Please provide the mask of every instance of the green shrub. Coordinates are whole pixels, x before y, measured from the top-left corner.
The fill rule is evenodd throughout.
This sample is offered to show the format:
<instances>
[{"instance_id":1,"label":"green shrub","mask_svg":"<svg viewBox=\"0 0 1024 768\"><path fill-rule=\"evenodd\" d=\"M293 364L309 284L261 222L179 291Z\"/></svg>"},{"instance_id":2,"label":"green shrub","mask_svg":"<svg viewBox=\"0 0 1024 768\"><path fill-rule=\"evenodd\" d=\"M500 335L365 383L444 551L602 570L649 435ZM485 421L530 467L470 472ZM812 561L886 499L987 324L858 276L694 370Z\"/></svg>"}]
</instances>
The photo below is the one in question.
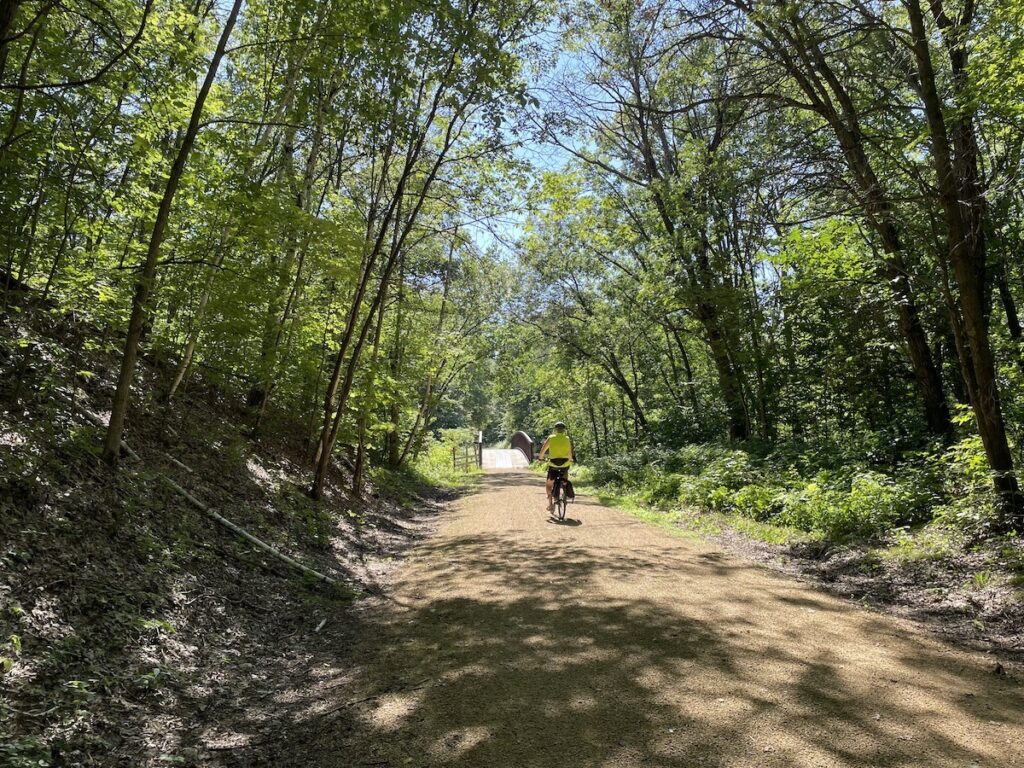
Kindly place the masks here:
<instances>
[{"instance_id":1,"label":"green shrub","mask_svg":"<svg viewBox=\"0 0 1024 768\"><path fill-rule=\"evenodd\" d=\"M666 470L666 465L670 452L656 447L640 447L628 453L591 459L589 466L592 482L597 485L614 487L620 489L642 490L646 488L650 480Z\"/></svg>"},{"instance_id":2,"label":"green shrub","mask_svg":"<svg viewBox=\"0 0 1024 768\"><path fill-rule=\"evenodd\" d=\"M710 486L737 490L755 480L755 473L748 455L744 452L731 450L709 457L700 473L702 480Z\"/></svg>"},{"instance_id":3,"label":"green shrub","mask_svg":"<svg viewBox=\"0 0 1024 768\"><path fill-rule=\"evenodd\" d=\"M802 488L783 495L783 508L779 518L781 522L806 531L822 533L828 539L841 540L857 537L874 537L892 529L897 523L915 518L915 494L906 487L881 474L867 472L854 476L847 491L829 488L818 482L808 483Z\"/></svg>"},{"instance_id":4,"label":"green shrub","mask_svg":"<svg viewBox=\"0 0 1024 768\"><path fill-rule=\"evenodd\" d=\"M678 496L681 483L687 479L684 475L676 474L656 474L651 479L651 483L647 486L649 490L642 494L646 502L659 506L669 506L675 502Z\"/></svg>"},{"instance_id":5,"label":"green shrub","mask_svg":"<svg viewBox=\"0 0 1024 768\"><path fill-rule=\"evenodd\" d=\"M779 514L783 508L783 498L784 490L779 488L757 484L747 484L734 493L731 499L732 509L742 516L763 522Z\"/></svg>"},{"instance_id":6,"label":"green shrub","mask_svg":"<svg viewBox=\"0 0 1024 768\"><path fill-rule=\"evenodd\" d=\"M898 526L908 526L930 521L937 512L962 529L993 518L990 482L979 447L970 440L951 449L940 461L912 457L893 474L872 470L862 462L815 462L813 446L789 445L767 454L712 444L686 446L678 449L642 448L628 454L594 459L586 470L588 482L660 508L687 507L696 510L733 512L749 520L781 525L829 539L876 538ZM963 502L947 502L959 497Z\"/></svg>"},{"instance_id":7,"label":"green shrub","mask_svg":"<svg viewBox=\"0 0 1024 768\"><path fill-rule=\"evenodd\" d=\"M575 486L583 486L596 485L594 478L594 472L592 464L575 464L572 473L572 480Z\"/></svg>"},{"instance_id":8,"label":"green shrub","mask_svg":"<svg viewBox=\"0 0 1024 768\"><path fill-rule=\"evenodd\" d=\"M932 470L943 479L945 502L938 502L933 512L935 521L974 533L983 533L999 516L999 503L993 488L992 479L980 437L972 436L952 446L933 462Z\"/></svg>"}]
</instances>

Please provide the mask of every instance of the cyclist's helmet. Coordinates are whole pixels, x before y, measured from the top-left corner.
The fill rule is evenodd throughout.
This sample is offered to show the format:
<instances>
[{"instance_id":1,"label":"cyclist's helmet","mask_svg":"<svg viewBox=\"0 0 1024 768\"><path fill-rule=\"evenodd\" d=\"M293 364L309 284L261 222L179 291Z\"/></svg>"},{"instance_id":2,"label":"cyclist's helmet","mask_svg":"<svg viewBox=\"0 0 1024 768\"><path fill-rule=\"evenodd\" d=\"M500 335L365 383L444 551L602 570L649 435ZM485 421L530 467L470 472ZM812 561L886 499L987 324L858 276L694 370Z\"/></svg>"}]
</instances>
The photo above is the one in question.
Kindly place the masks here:
<instances>
[{"instance_id":1,"label":"cyclist's helmet","mask_svg":"<svg viewBox=\"0 0 1024 768\"><path fill-rule=\"evenodd\" d=\"M554 427L556 431L565 431L566 429L566 425L563 421L559 421L555 423Z\"/></svg>"}]
</instances>

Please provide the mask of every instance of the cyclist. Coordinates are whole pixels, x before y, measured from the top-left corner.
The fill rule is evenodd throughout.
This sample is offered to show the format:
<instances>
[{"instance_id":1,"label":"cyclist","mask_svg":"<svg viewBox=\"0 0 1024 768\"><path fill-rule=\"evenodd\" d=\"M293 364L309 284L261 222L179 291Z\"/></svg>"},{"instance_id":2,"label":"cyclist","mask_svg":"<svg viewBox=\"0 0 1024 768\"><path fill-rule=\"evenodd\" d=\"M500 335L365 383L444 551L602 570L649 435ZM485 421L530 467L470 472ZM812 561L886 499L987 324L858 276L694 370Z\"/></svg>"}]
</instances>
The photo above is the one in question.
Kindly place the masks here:
<instances>
[{"instance_id":1,"label":"cyclist","mask_svg":"<svg viewBox=\"0 0 1024 768\"><path fill-rule=\"evenodd\" d=\"M554 480L559 477L567 481L569 468L574 459L572 443L566 432L566 426L564 422L560 421L554 425L554 433L549 436L542 445L539 455L539 460L544 461L546 455L548 459L546 486L548 506L547 504L547 512L554 511L553 494Z\"/></svg>"}]
</instances>

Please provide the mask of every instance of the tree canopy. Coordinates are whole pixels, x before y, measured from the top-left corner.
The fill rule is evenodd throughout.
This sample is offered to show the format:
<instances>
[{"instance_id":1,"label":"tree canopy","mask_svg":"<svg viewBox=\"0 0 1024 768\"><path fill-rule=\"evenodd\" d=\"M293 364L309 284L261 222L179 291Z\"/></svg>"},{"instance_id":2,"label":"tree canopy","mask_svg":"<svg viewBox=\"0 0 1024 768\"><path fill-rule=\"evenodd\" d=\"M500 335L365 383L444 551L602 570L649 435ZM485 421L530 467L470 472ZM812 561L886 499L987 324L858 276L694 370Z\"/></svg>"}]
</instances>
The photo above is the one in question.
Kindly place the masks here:
<instances>
[{"instance_id":1,"label":"tree canopy","mask_svg":"<svg viewBox=\"0 0 1024 768\"><path fill-rule=\"evenodd\" d=\"M800 456L801 473L850 465L892 476L927 461L982 468L988 488L940 485L942 494L978 510L976 524L1003 531L1022 528L1021 467L1024 379L1018 302L1022 293L1024 90L1020 2L897 3L634 0L445 0L263 3L153 0L47 3L0 2L0 240L5 314L23 311L11 297L26 290L38 298L32 311L70 313L93 330L83 351L117 351L119 370L92 370L110 389L110 420L103 455L114 465L139 403L172 403L197 380L245 403L253 440L287 423L301 427L309 448L311 494L320 497L332 458L345 455L358 490L367 466L406 465L444 428L473 428L498 441L518 429L544 433L557 417L570 422L582 455L597 458L715 443L770 456ZM138 380L138 355L161 366L160 380Z\"/></svg>"}]
</instances>

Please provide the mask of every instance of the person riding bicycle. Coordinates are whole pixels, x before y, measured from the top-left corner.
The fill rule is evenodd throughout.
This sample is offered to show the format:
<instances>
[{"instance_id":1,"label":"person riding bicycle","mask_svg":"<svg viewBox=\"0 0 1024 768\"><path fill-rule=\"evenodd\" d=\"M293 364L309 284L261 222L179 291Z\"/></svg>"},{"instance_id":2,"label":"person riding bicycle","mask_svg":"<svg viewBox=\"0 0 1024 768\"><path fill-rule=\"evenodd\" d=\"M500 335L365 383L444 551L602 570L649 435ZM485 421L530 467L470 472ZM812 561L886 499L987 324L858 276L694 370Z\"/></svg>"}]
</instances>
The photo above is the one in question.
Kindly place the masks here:
<instances>
[{"instance_id":1,"label":"person riding bicycle","mask_svg":"<svg viewBox=\"0 0 1024 768\"><path fill-rule=\"evenodd\" d=\"M561 420L554 425L554 433L549 436L542 445L539 455L539 460L544 461L546 455L548 460L546 486L548 506L546 510L550 512L554 510L553 495L554 480L559 477L568 482L568 470L574 460L573 447L570 439L566 433L566 425Z\"/></svg>"}]
</instances>

